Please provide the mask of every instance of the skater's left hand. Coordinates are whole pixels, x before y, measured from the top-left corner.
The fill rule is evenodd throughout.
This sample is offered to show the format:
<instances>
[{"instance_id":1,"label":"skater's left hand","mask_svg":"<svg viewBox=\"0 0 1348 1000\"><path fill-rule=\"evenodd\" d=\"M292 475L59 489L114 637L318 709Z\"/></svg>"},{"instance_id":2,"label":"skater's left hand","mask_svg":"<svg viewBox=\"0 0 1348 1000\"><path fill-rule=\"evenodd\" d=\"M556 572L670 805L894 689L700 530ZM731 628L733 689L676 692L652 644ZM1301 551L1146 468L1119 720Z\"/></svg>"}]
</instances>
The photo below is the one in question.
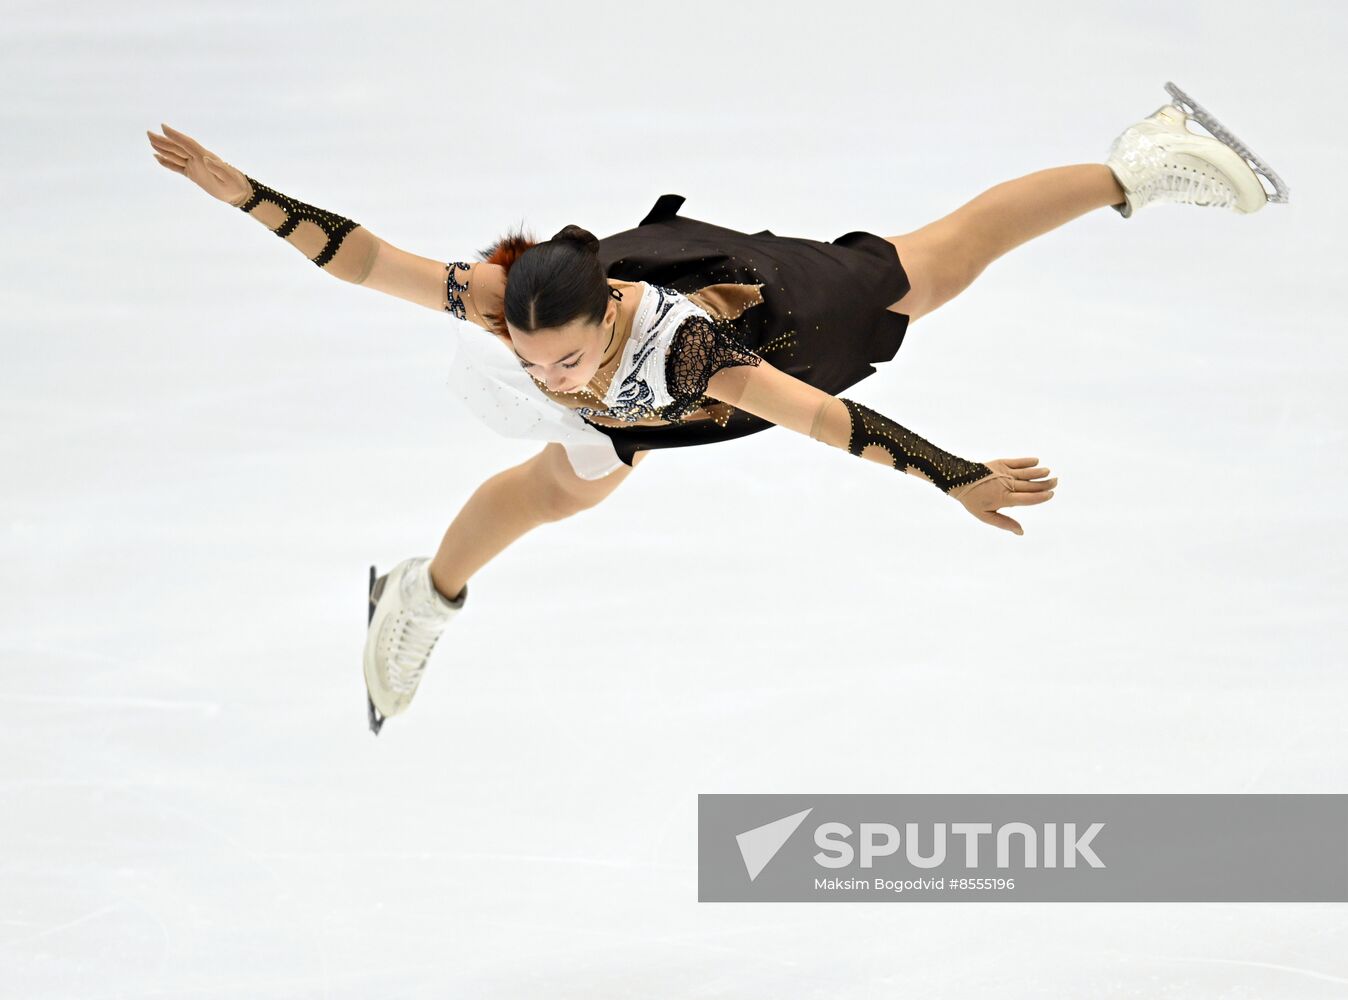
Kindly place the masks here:
<instances>
[{"instance_id":1,"label":"skater's left hand","mask_svg":"<svg viewBox=\"0 0 1348 1000\"><path fill-rule=\"evenodd\" d=\"M992 460L985 463L994 473L974 483L956 487L948 494L957 499L974 516L985 523L1022 535L1024 530L1019 523L1010 517L997 512L999 507L1044 503L1052 497L1058 478L1044 479L1050 470L1037 466L1038 458L1021 458Z\"/></svg>"}]
</instances>

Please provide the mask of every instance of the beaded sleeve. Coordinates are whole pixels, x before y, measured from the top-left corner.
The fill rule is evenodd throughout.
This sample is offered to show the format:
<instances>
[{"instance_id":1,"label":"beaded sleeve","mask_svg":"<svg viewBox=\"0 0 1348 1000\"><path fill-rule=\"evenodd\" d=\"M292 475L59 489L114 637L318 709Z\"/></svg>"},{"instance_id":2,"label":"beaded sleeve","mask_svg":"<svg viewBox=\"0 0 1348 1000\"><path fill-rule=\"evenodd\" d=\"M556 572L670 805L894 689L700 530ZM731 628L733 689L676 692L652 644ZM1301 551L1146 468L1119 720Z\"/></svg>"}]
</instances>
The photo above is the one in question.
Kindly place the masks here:
<instances>
[{"instance_id":1,"label":"beaded sleeve","mask_svg":"<svg viewBox=\"0 0 1348 1000\"><path fill-rule=\"evenodd\" d=\"M471 262L458 261L446 262L446 303L444 309L452 314L456 319L467 320L467 312L464 296L469 290L469 283L468 279L473 266ZM458 273L462 271L463 281L458 280Z\"/></svg>"},{"instance_id":2,"label":"beaded sleeve","mask_svg":"<svg viewBox=\"0 0 1348 1000\"><path fill-rule=\"evenodd\" d=\"M370 274L378 248L378 241L374 236L351 219L297 200L266 185L245 174L252 191L250 196L236 207L266 225L272 232L297 248L316 265L344 280L360 283ZM301 223L308 221L322 232L322 244L315 244L312 232L297 232ZM277 211L282 215L277 225Z\"/></svg>"},{"instance_id":3,"label":"beaded sleeve","mask_svg":"<svg viewBox=\"0 0 1348 1000\"><path fill-rule=\"evenodd\" d=\"M837 397L845 405L851 422L848 450L852 455L863 456L867 448L880 448L887 456L885 463L905 472L914 467L947 494L955 487L972 483L991 475L993 471L985 464L966 460L943 450L885 416L848 398Z\"/></svg>"},{"instance_id":4,"label":"beaded sleeve","mask_svg":"<svg viewBox=\"0 0 1348 1000\"><path fill-rule=\"evenodd\" d=\"M484 272L484 261L471 261L453 260L444 263L444 296L442 308L456 318L473 324L503 338L509 339L508 329L503 316L504 269L487 267Z\"/></svg>"},{"instance_id":5,"label":"beaded sleeve","mask_svg":"<svg viewBox=\"0 0 1348 1000\"><path fill-rule=\"evenodd\" d=\"M692 315L683 321L671 342L665 361L666 388L673 400L660 411L664 419L678 421L701 405L710 380L715 373L726 367L745 365L756 366L763 360L740 340L730 322L703 315Z\"/></svg>"}]
</instances>

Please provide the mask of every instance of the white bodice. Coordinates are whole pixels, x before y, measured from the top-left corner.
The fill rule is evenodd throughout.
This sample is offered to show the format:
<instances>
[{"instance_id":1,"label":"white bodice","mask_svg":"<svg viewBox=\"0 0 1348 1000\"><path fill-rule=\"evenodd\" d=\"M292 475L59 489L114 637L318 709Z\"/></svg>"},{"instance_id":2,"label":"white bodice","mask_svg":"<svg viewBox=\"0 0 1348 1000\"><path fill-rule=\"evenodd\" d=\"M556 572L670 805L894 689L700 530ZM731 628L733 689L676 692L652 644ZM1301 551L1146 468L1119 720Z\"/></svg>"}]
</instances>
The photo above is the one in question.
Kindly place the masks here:
<instances>
[{"instance_id":1,"label":"white bodice","mask_svg":"<svg viewBox=\"0 0 1348 1000\"><path fill-rule=\"evenodd\" d=\"M608 389L602 400L605 408L581 407L575 411L583 417L601 416L634 421L657 416L656 411L672 402L674 398L667 384L666 361L673 339L683 321L693 314L711 319L708 313L676 290L656 285L644 284L630 334Z\"/></svg>"}]
</instances>

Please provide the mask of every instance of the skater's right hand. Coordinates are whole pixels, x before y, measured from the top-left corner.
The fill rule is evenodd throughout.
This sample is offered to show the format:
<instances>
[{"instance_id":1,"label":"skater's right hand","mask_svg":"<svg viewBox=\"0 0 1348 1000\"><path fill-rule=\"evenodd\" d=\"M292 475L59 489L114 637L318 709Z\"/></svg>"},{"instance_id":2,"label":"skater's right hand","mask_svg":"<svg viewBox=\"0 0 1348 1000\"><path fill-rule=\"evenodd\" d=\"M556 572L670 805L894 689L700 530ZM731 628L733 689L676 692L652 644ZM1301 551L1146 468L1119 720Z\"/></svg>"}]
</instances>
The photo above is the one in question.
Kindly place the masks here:
<instances>
[{"instance_id":1,"label":"skater's right hand","mask_svg":"<svg viewBox=\"0 0 1348 1000\"><path fill-rule=\"evenodd\" d=\"M1049 500L1058 481L1056 477L1044 480L1050 469L1037 467L1038 458L1023 458L993 460L984 463L993 473L976 482L954 488L950 492L972 515L986 523L1023 536L1023 527L1011 517L996 512L1002 506L1038 504Z\"/></svg>"},{"instance_id":2,"label":"skater's right hand","mask_svg":"<svg viewBox=\"0 0 1348 1000\"><path fill-rule=\"evenodd\" d=\"M156 160L166 168L185 176L215 198L238 208L252 195L252 188L243 173L210 152L189 136L161 123L164 135L147 132Z\"/></svg>"}]
</instances>

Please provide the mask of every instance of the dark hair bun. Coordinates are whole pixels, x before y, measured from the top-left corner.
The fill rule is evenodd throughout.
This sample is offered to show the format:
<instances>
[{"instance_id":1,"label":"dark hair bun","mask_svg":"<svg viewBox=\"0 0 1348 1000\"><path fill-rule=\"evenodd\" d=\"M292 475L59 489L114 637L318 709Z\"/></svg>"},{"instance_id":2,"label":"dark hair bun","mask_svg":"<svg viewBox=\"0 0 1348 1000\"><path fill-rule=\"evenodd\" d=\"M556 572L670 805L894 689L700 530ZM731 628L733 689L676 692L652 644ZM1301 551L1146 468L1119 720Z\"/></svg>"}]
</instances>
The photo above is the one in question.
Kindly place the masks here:
<instances>
[{"instance_id":1,"label":"dark hair bun","mask_svg":"<svg viewBox=\"0 0 1348 1000\"><path fill-rule=\"evenodd\" d=\"M592 233L573 224L565 227L552 237L552 241L563 242L574 242L587 252L597 254L599 249L599 241Z\"/></svg>"}]
</instances>

